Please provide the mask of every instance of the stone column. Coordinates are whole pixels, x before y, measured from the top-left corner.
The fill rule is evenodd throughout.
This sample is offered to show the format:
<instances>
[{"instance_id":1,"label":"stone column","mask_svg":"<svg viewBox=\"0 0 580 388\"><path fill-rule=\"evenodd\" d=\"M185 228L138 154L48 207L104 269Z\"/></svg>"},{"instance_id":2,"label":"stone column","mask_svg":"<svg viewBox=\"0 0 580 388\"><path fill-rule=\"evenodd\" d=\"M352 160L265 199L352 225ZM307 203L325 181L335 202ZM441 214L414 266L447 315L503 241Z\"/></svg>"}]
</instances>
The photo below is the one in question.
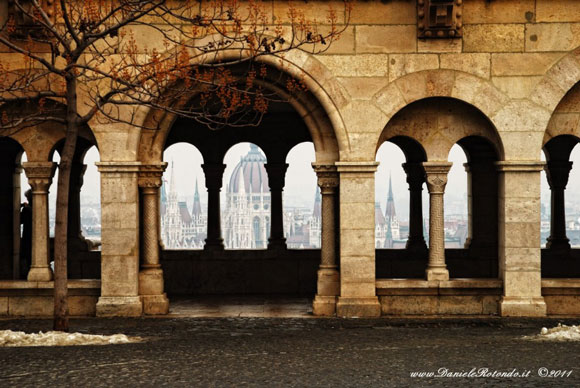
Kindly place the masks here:
<instances>
[{"instance_id":1,"label":"stone column","mask_svg":"<svg viewBox=\"0 0 580 388\"><path fill-rule=\"evenodd\" d=\"M338 272L336 258L336 228L335 203L336 193L338 186L338 176L334 165L313 164L313 167L317 174L318 178L318 183L321 193L321 263L318 272L317 293L313 302L313 311L314 315L325 316L330 316L335 315L337 298L340 293L340 276Z\"/></svg>"},{"instance_id":2,"label":"stone column","mask_svg":"<svg viewBox=\"0 0 580 388\"><path fill-rule=\"evenodd\" d=\"M428 267L426 271L426 276L427 280L449 280L449 274L446 268L445 259L444 212L444 193L447 180L447 174L452 164L449 162L423 162L426 175L426 180L430 198L429 215L429 256Z\"/></svg>"},{"instance_id":3,"label":"stone column","mask_svg":"<svg viewBox=\"0 0 580 388\"><path fill-rule=\"evenodd\" d=\"M68 240L69 252L73 251L87 251L88 249L87 243L83 236L81 230L80 193L84 180L84 176L87 166L84 164L73 163L71 173L71 177L69 195L69 206L67 232Z\"/></svg>"},{"instance_id":4,"label":"stone column","mask_svg":"<svg viewBox=\"0 0 580 388\"><path fill-rule=\"evenodd\" d=\"M474 250L479 257L486 257L484 256L496 257L494 252L497 247L497 237L498 233L497 222L497 200L498 192L497 171L493 160L481 160L465 163L464 166L468 174L468 237L465 243L465 248Z\"/></svg>"},{"instance_id":5,"label":"stone column","mask_svg":"<svg viewBox=\"0 0 580 388\"><path fill-rule=\"evenodd\" d=\"M224 248L223 239L221 233L220 193L222 185L223 175L226 165L224 164L201 164L205 175L206 187L208 191L208 203L207 236L205 243L205 249L212 249L223 250Z\"/></svg>"},{"instance_id":6,"label":"stone column","mask_svg":"<svg viewBox=\"0 0 580 388\"><path fill-rule=\"evenodd\" d=\"M375 203L374 176L378 163L373 162L335 162L339 173L340 227L340 295L337 305L337 316L346 317L376 317L381 315L381 308L376 293L375 246Z\"/></svg>"},{"instance_id":7,"label":"stone column","mask_svg":"<svg viewBox=\"0 0 580 388\"><path fill-rule=\"evenodd\" d=\"M142 165L139 175L139 186L141 190L142 208L142 260L141 269L139 273L139 293L143 302L143 312L150 315L165 314L169 313L169 301L164 290L164 286L163 271L160 262L159 246L160 215L159 206L160 202L159 191L162 184L162 175L168 163L158 163L160 164Z\"/></svg>"},{"instance_id":8,"label":"stone column","mask_svg":"<svg viewBox=\"0 0 580 388\"><path fill-rule=\"evenodd\" d=\"M406 246L411 252L422 253L427 253L427 248L423 233L422 191L425 180L425 171L421 163L409 163L409 162L402 165L406 173L409 186L410 197L409 198L409 234Z\"/></svg>"},{"instance_id":9,"label":"stone column","mask_svg":"<svg viewBox=\"0 0 580 388\"><path fill-rule=\"evenodd\" d=\"M97 305L96 316L141 316L143 309L143 305L139 293L139 206L138 175L140 168L141 162L97 162L101 177L102 247L101 256L101 293Z\"/></svg>"},{"instance_id":10,"label":"stone column","mask_svg":"<svg viewBox=\"0 0 580 388\"><path fill-rule=\"evenodd\" d=\"M268 174L268 179L271 195L271 212L270 235L268 245L268 249L286 249L286 240L284 236L283 221L283 202L282 200L283 190L285 183L285 174L289 165L285 163L267 163L264 166Z\"/></svg>"},{"instance_id":11,"label":"stone column","mask_svg":"<svg viewBox=\"0 0 580 388\"><path fill-rule=\"evenodd\" d=\"M500 187L499 197L499 268L500 276L503 280L503 296L500 302L500 315L505 316L546 316L546 305L541 293L541 261L540 238L540 173L544 167L544 163L537 161L521 161L507 162L496 162L498 167Z\"/></svg>"},{"instance_id":12,"label":"stone column","mask_svg":"<svg viewBox=\"0 0 580 388\"><path fill-rule=\"evenodd\" d=\"M48 196L49 190L56 167L56 163L50 162L24 162L23 165L33 194L32 205L32 261L31 268L28 274L28 281L51 281L53 278L53 274L49 265L50 257L49 247L50 243L49 234L49 223Z\"/></svg>"},{"instance_id":13,"label":"stone column","mask_svg":"<svg viewBox=\"0 0 580 388\"><path fill-rule=\"evenodd\" d=\"M23 169L20 165L17 165L14 170L13 174L12 193L12 199L13 203L12 207L13 211L12 219L13 225L13 250L12 269L13 271L12 276L14 280L20 279L20 259L21 227L20 220L21 202L21 176Z\"/></svg>"},{"instance_id":14,"label":"stone column","mask_svg":"<svg viewBox=\"0 0 580 388\"><path fill-rule=\"evenodd\" d=\"M570 171L572 167L572 162L566 161L548 161L545 169L547 178L551 191L551 214L550 235L547 241L546 247L553 250L570 250L570 245L569 240L566 235L565 200L565 191L569 176Z\"/></svg>"}]
</instances>

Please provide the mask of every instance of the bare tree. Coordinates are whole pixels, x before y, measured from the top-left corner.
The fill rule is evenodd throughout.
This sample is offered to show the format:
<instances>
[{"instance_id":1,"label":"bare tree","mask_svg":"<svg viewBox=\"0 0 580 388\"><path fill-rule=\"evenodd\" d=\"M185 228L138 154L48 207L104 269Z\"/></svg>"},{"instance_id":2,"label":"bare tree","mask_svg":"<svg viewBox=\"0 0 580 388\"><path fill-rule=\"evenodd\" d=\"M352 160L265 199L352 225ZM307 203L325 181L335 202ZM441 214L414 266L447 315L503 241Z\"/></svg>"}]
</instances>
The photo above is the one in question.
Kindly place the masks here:
<instances>
[{"instance_id":1,"label":"bare tree","mask_svg":"<svg viewBox=\"0 0 580 388\"><path fill-rule=\"evenodd\" d=\"M340 10L329 9L324 21L309 20L301 8L289 5L286 14L274 21L258 1L135 0L10 0L11 15L0 31L0 46L21 55L21 63L12 67L0 62L0 103L4 108L0 120L0 135L4 136L28 126L34 126L48 121L61 124L66 130L64 145L60 156L57 195L54 254L55 269L54 294L54 329L68 331L67 279L67 236L68 198L71 166L80 127L97 121L118 122L140 126L137 113L143 106L195 119L213 128L241 125L257 125L268 108L268 102L280 98L259 86L268 76L267 68L258 61L263 56L282 58L289 50L302 50L317 53L327 50L345 28L350 17L351 6L348 0ZM302 91L306 88L300 80L287 78L284 86L290 94ZM162 48L147 49L140 41L139 31L144 31L155 42L162 42ZM197 100L190 102L192 89L197 92Z\"/></svg>"}]
</instances>

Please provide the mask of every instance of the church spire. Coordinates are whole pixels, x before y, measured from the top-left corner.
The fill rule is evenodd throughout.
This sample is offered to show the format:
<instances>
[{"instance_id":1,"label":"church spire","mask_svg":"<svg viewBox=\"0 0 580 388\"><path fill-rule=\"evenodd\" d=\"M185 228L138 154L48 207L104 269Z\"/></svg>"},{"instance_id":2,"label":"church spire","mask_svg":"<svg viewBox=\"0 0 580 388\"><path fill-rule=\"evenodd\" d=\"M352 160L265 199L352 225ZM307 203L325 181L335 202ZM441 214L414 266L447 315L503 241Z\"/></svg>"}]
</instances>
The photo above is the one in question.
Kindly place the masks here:
<instances>
[{"instance_id":1,"label":"church spire","mask_svg":"<svg viewBox=\"0 0 580 388\"><path fill-rule=\"evenodd\" d=\"M392 187L391 174L389 174L389 188L387 201L385 213L385 218L387 222L392 222L393 219L395 219L396 215L394 200L393 192L392 191Z\"/></svg>"},{"instance_id":2,"label":"church spire","mask_svg":"<svg viewBox=\"0 0 580 388\"><path fill-rule=\"evenodd\" d=\"M195 189L193 205L192 210L192 215L194 219L201 216L201 208L200 197L198 187L198 182L196 177Z\"/></svg>"},{"instance_id":3,"label":"church spire","mask_svg":"<svg viewBox=\"0 0 580 388\"><path fill-rule=\"evenodd\" d=\"M171 170L170 183L169 181L170 187L170 194L172 194L176 193L176 185L175 174L174 163L172 159L171 166Z\"/></svg>"}]
</instances>

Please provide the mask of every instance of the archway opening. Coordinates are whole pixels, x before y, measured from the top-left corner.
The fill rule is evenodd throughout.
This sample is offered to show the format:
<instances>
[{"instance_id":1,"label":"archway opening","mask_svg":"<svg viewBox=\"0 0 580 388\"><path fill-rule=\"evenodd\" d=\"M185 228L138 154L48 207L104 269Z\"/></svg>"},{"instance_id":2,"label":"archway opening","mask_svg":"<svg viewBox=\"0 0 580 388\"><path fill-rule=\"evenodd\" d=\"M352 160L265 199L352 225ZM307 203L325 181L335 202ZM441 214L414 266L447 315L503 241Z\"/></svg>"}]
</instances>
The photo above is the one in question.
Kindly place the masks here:
<instances>
[{"instance_id":1,"label":"archway opening","mask_svg":"<svg viewBox=\"0 0 580 388\"><path fill-rule=\"evenodd\" d=\"M312 142L305 142L296 145L289 152L285 160L288 166L284 191L284 233L288 249L320 249L321 243L321 223L322 219L321 206L321 195L315 172L313 171L312 164L315 160L315 150Z\"/></svg>"},{"instance_id":2,"label":"archway opening","mask_svg":"<svg viewBox=\"0 0 580 388\"><path fill-rule=\"evenodd\" d=\"M205 178L202 168L203 156L195 146L185 143L175 143L166 148L163 155L163 159L168 165L163 175L160 198L161 240L165 250L180 250L203 249L207 233L207 192L205 188Z\"/></svg>"}]
</instances>

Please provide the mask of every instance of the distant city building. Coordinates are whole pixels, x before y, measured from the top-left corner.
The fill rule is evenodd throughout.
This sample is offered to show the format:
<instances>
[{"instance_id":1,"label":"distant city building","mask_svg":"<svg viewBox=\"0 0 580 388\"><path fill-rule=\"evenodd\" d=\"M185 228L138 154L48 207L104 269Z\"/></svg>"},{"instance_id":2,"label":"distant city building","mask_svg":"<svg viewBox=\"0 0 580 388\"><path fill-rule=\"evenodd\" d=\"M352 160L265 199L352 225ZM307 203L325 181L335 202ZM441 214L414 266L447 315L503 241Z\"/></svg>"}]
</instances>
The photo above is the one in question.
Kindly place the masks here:
<instances>
[{"instance_id":1,"label":"distant city building","mask_svg":"<svg viewBox=\"0 0 580 388\"><path fill-rule=\"evenodd\" d=\"M399 222L396 213L391 178L389 175L389 186L388 195L384 217L379 202L375 203L375 247L378 249L387 248L385 249L400 248L404 248L405 241L401 241L401 231Z\"/></svg>"},{"instance_id":2,"label":"distant city building","mask_svg":"<svg viewBox=\"0 0 580 388\"><path fill-rule=\"evenodd\" d=\"M176 184L174 174L174 168L172 163L171 172L171 176L169 184L170 188L169 196L166 192L165 182L163 182L161 193L161 235L166 249L202 249L206 235L207 217L202 212L197 180L195 184L195 191L192 209L190 213L186 202L178 201L177 193L175 188Z\"/></svg>"},{"instance_id":3,"label":"distant city building","mask_svg":"<svg viewBox=\"0 0 580 388\"><path fill-rule=\"evenodd\" d=\"M226 196L222 214L224 245L226 249L266 249L270 232L270 211L271 199L267 173L264 166L267 160L258 147L251 143L250 150L235 167L226 187ZM179 201L175 189L174 170L171 166L170 191L167 196L164 182L161 191L161 235L166 249L202 249L207 235L207 215L202 211L197 181L194 196L193 205L190 213L186 202ZM319 189L316 190L314 209L295 208L284 211L284 229L288 249L311 249L320 248L321 214L321 199Z\"/></svg>"}]
</instances>

